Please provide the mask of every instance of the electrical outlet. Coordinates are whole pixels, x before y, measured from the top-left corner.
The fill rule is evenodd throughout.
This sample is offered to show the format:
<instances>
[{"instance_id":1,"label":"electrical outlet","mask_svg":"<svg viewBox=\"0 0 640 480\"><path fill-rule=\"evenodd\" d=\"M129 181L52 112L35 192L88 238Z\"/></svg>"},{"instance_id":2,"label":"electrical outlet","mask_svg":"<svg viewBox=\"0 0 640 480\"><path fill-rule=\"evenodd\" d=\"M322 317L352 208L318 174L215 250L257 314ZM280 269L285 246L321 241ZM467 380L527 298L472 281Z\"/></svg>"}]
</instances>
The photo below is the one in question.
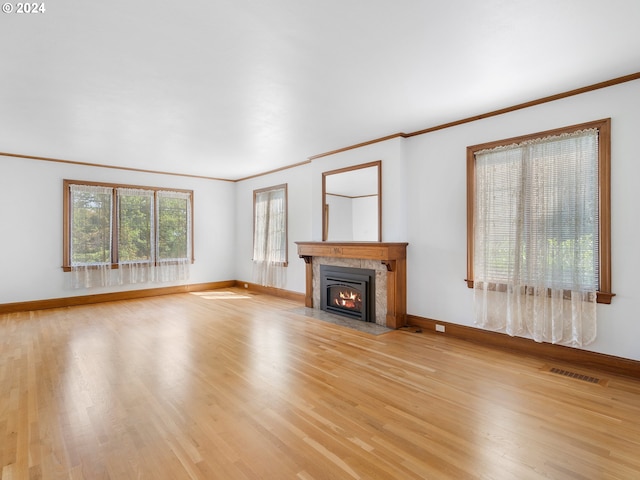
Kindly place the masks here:
<instances>
[{"instance_id":1,"label":"electrical outlet","mask_svg":"<svg viewBox=\"0 0 640 480\"><path fill-rule=\"evenodd\" d=\"M244 288L247 289L248 288L248 284L246 283L244 283Z\"/></svg>"},{"instance_id":2,"label":"electrical outlet","mask_svg":"<svg viewBox=\"0 0 640 480\"><path fill-rule=\"evenodd\" d=\"M436 324L435 326L435 330L438 332L445 332L445 327L444 325Z\"/></svg>"}]
</instances>

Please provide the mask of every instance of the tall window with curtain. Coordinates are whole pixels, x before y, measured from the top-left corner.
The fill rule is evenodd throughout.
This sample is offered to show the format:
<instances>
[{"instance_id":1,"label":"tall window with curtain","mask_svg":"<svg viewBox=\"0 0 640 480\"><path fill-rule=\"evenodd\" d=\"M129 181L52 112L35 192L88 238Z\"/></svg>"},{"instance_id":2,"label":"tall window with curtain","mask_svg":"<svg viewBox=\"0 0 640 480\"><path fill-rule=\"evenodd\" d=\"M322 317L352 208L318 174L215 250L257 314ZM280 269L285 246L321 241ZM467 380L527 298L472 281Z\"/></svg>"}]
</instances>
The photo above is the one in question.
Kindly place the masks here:
<instances>
[{"instance_id":1,"label":"tall window with curtain","mask_svg":"<svg viewBox=\"0 0 640 480\"><path fill-rule=\"evenodd\" d=\"M287 185L285 184L254 191L254 231L253 254L253 278L255 282L261 285L281 288L285 285L288 249L287 248Z\"/></svg>"},{"instance_id":2,"label":"tall window with curtain","mask_svg":"<svg viewBox=\"0 0 640 480\"><path fill-rule=\"evenodd\" d=\"M192 191L176 190L64 180L64 235L63 270L72 272L72 287L79 288L158 281L163 282L187 279L190 265L193 259ZM112 275L111 270L118 269L118 275Z\"/></svg>"},{"instance_id":3,"label":"tall window with curtain","mask_svg":"<svg viewBox=\"0 0 640 480\"><path fill-rule=\"evenodd\" d=\"M191 199L193 195L189 192L167 191L158 191L156 195L157 205L156 209L157 213L156 246L156 261L158 272L158 280L163 281L180 280L187 279L189 275L189 267L192 257L191 250L192 246L191 239Z\"/></svg>"},{"instance_id":4,"label":"tall window with curtain","mask_svg":"<svg viewBox=\"0 0 640 480\"><path fill-rule=\"evenodd\" d=\"M118 221L117 225L118 235L118 262L120 283L137 283L149 281L153 278L153 269L155 244L154 225L154 191L145 189L123 188L117 188Z\"/></svg>"},{"instance_id":5,"label":"tall window with curtain","mask_svg":"<svg viewBox=\"0 0 640 480\"><path fill-rule=\"evenodd\" d=\"M105 286L109 283L110 271L113 260L112 254L113 248L113 196L111 188L98 185L71 184L65 187L65 193L69 196L64 205L69 208L65 216L68 225L64 232L69 234L65 239L68 246L65 250L66 255L65 264L72 273L71 283L74 288L85 287Z\"/></svg>"},{"instance_id":6,"label":"tall window with curtain","mask_svg":"<svg viewBox=\"0 0 640 480\"><path fill-rule=\"evenodd\" d=\"M576 346L588 345L596 339L596 302L610 303L609 174L609 121L605 120L535 135L468 148L468 207L469 245L468 280L474 289L476 324L481 327L520 336L529 336L537 341Z\"/></svg>"}]
</instances>

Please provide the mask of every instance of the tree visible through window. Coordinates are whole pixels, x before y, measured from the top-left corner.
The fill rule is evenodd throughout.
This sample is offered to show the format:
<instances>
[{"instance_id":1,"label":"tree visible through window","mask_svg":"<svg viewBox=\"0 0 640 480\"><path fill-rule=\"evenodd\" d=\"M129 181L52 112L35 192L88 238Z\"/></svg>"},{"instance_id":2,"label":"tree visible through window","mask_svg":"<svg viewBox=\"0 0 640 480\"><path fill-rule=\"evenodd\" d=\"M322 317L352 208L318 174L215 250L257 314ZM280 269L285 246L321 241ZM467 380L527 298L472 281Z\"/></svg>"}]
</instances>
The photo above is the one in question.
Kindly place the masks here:
<instances>
[{"instance_id":1,"label":"tree visible through window","mask_svg":"<svg viewBox=\"0 0 640 480\"><path fill-rule=\"evenodd\" d=\"M153 258L154 244L153 226L154 212L154 192L150 190L122 188L117 188L118 206L118 259L120 263L129 262L151 262Z\"/></svg>"},{"instance_id":2,"label":"tree visible through window","mask_svg":"<svg viewBox=\"0 0 640 480\"><path fill-rule=\"evenodd\" d=\"M66 271L83 271L85 277L90 278L88 270L103 269L100 281L80 281L78 286L104 285L109 283L107 270L113 268L121 269L119 283L133 283L155 279L165 281L183 278L185 268L193 260L192 237L192 201L193 195L192 191L169 190L147 187L134 187L65 180L64 240L63 267Z\"/></svg>"},{"instance_id":3,"label":"tree visible through window","mask_svg":"<svg viewBox=\"0 0 640 480\"><path fill-rule=\"evenodd\" d=\"M73 248L71 252L71 264L102 264L111 263L112 227L112 206L113 196L110 188L100 187L89 187L82 185L71 185L71 244Z\"/></svg>"},{"instance_id":4,"label":"tree visible through window","mask_svg":"<svg viewBox=\"0 0 640 480\"><path fill-rule=\"evenodd\" d=\"M189 199L182 195L177 195L170 192L158 192L158 260L167 260L178 259L187 257L189 244L188 240L189 224Z\"/></svg>"}]
</instances>

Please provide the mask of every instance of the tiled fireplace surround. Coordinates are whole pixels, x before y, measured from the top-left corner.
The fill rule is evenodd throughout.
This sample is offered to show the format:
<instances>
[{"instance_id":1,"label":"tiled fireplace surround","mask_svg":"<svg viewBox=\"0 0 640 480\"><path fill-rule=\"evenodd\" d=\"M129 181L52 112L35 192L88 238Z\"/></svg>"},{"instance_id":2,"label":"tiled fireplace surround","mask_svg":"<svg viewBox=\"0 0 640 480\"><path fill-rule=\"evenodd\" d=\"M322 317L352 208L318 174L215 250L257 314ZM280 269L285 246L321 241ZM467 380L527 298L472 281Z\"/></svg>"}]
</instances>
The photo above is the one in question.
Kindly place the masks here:
<instances>
[{"instance_id":1,"label":"tiled fireplace surround","mask_svg":"<svg viewBox=\"0 0 640 480\"><path fill-rule=\"evenodd\" d=\"M297 242L299 256L304 259L306 266L306 283L305 306L315 308L320 308L320 265L330 265L369 269L375 270L376 274L375 280L376 316L375 323L394 329L404 326L406 321L406 243L360 242Z\"/></svg>"}]
</instances>

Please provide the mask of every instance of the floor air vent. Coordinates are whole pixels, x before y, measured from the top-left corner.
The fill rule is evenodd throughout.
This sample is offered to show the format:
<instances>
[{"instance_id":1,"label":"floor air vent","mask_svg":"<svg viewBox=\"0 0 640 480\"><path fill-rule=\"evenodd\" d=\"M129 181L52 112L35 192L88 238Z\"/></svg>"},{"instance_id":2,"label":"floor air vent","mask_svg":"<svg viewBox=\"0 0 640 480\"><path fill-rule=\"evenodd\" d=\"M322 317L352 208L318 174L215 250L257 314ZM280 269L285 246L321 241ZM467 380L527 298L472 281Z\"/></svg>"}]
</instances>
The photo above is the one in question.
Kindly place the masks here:
<instances>
[{"instance_id":1,"label":"floor air vent","mask_svg":"<svg viewBox=\"0 0 640 480\"><path fill-rule=\"evenodd\" d=\"M596 377L585 375L580 373L567 370L555 367L545 366L542 370L558 375L560 375L578 380L594 384L602 385L606 385L607 381Z\"/></svg>"}]
</instances>

